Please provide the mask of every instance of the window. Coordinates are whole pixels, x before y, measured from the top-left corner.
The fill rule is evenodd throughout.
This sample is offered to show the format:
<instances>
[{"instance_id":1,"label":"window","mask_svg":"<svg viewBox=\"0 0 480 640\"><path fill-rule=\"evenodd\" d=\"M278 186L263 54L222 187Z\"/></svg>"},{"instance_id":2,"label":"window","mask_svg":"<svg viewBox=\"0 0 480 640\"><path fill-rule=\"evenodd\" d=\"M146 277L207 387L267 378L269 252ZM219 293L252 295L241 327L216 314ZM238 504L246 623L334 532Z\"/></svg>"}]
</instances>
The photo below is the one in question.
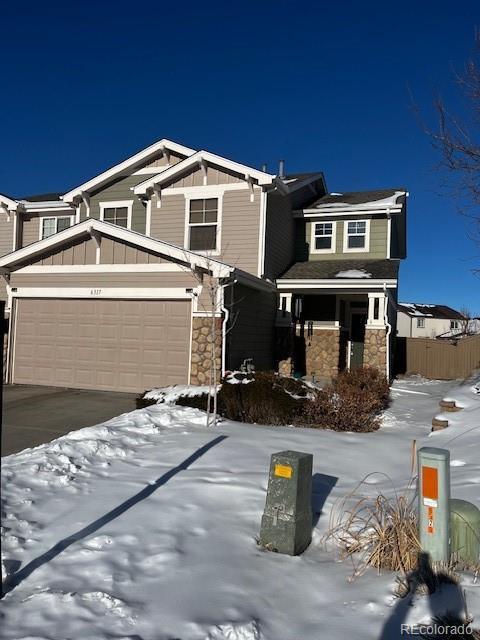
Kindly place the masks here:
<instances>
[{"instance_id":1,"label":"window","mask_svg":"<svg viewBox=\"0 0 480 640\"><path fill-rule=\"evenodd\" d=\"M133 201L100 202L100 220L117 225L124 228L131 228L131 223Z\"/></svg>"},{"instance_id":2,"label":"window","mask_svg":"<svg viewBox=\"0 0 480 640\"><path fill-rule=\"evenodd\" d=\"M70 227L73 219L69 216L66 217L56 217L42 218L41 223L41 239L43 239L51 236Z\"/></svg>"},{"instance_id":3,"label":"window","mask_svg":"<svg viewBox=\"0 0 480 640\"><path fill-rule=\"evenodd\" d=\"M106 207L103 211L103 220L122 227L127 228L128 224L128 207Z\"/></svg>"},{"instance_id":4,"label":"window","mask_svg":"<svg viewBox=\"0 0 480 640\"><path fill-rule=\"evenodd\" d=\"M457 320L451 320L450 323L450 329L459 329L460 327L460 322Z\"/></svg>"},{"instance_id":5,"label":"window","mask_svg":"<svg viewBox=\"0 0 480 640\"><path fill-rule=\"evenodd\" d=\"M335 223L329 222L322 222L320 223L312 223L311 253L331 253L335 251Z\"/></svg>"},{"instance_id":6,"label":"window","mask_svg":"<svg viewBox=\"0 0 480 640\"><path fill-rule=\"evenodd\" d=\"M344 252L367 252L369 249L369 220L365 220L361 221L346 221L345 223Z\"/></svg>"},{"instance_id":7,"label":"window","mask_svg":"<svg viewBox=\"0 0 480 640\"><path fill-rule=\"evenodd\" d=\"M208 199L197 199L189 201L189 224L188 249L195 251L202 251L217 250L218 228L218 198L210 198Z\"/></svg>"},{"instance_id":8,"label":"window","mask_svg":"<svg viewBox=\"0 0 480 640\"><path fill-rule=\"evenodd\" d=\"M425 328L425 318L417 318L417 328Z\"/></svg>"}]
</instances>

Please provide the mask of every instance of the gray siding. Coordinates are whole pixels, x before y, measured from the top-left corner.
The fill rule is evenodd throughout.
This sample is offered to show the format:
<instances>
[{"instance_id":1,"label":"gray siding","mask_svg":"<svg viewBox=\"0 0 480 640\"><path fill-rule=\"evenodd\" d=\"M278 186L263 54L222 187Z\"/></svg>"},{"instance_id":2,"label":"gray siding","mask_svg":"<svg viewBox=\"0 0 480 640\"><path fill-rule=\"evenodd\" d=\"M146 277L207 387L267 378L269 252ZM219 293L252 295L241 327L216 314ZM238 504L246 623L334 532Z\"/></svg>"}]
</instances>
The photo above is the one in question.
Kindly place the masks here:
<instances>
[{"instance_id":1,"label":"gray siding","mask_svg":"<svg viewBox=\"0 0 480 640\"><path fill-rule=\"evenodd\" d=\"M405 206L400 214L392 214L391 221L391 258L406 258L406 213Z\"/></svg>"},{"instance_id":2,"label":"gray siding","mask_svg":"<svg viewBox=\"0 0 480 640\"><path fill-rule=\"evenodd\" d=\"M266 233L265 246L265 274L268 278L273 279L279 276L290 266L294 259L294 223L289 196L283 195L277 192L268 193L267 206Z\"/></svg>"},{"instance_id":3,"label":"gray siding","mask_svg":"<svg viewBox=\"0 0 480 640\"><path fill-rule=\"evenodd\" d=\"M134 175L122 177L105 187L91 195L90 200L90 218L100 219L100 202L127 200L133 200L132 215L132 230L145 234L146 226L146 205L132 192L130 188L149 178L150 173L142 175ZM86 219L86 208L82 203L81 207L80 220ZM153 171L151 175L155 175L157 172Z\"/></svg>"},{"instance_id":4,"label":"gray siding","mask_svg":"<svg viewBox=\"0 0 480 640\"><path fill-rule=\"evenodd\" d=\"M351 217L352 220L366 219L370 218L370 246L368 252L343 252L344 232L344 226L348 221L343 219L336 221L336 253L315 254L308 251L308 260L343 260L351 258L359 260L364 259L381 259L387 257L387 218L372 218L369 216L359 217ZM296 244L297 256L297 260L305 260L305 251L306 247L310 248L311 238L311 229L314 221L307 220L305 226L305 233L303 237L298 239ZM317 222L331 222L335 219L330 220L325 218L314 220Z\"/></svg>"},{"instance_id":5,"label":"gray siding","mask_svg":"<svg viewBox=\"0 0 480 640\"><path fill-rule=\"evenodd\" d=\"M11 212L9 221L5 213L0 213L0 256L10 253L13 249L13 232L14 224L13 220L14 214Z\"/></svg>"},{"instance_id":6,"label":"gray siding","mask_svg":"<svg viewBox=\"0 0 480 640\"><path fill-rule=\"evenodd\" d=\"M227 303L230 313L229 323L231 328L227 334L227 368L233 370L239 368L245 358L253 358L257 370L266 370L273 369L274 351L274 326L276 310L276 294L258 291L242 285L235 285L227 295L229 299Z\"/></svg>"},{"instance_id":7,"label":"gray siding","mask_svg":"<svg viewBox=\"0 0 480 640\"><path fill-rule=\"evenodd\" d=\"M260 190L256 189L253 203L250 198L250 189L245 189L225 191L223 198L223 204L221 226L221 253L215 258L256 275L258 270L259 226L260 214ZM177 195L162 195L160 208L158 208L156 196L152 196L151 233L152 237L183 247L185 242L186 206L186 200L183 194Z\"/></svg>"},{"instance_id":8,"label":"gray siding","mask_svg":"<svg viewBox=\"0 0 480 640\"><path fill-rule=\"evenodd\" d=\"M185 216L185 195L178 195L162 195L161 200L161 208L157 207L157 197L153 194L151 209L151 237L168 242L181 247L184 246Z\"/></svg>"}]
</instances>

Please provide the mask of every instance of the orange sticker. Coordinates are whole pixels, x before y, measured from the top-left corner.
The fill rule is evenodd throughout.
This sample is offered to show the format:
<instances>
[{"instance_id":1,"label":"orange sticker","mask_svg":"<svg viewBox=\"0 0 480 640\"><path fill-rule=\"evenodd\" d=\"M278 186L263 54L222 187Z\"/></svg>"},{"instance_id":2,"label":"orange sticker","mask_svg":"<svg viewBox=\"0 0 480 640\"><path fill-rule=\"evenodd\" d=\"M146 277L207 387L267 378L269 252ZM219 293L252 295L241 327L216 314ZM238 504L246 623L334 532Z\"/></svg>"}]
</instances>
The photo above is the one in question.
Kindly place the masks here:
<instances>
[{"instance_id":1,"label":"orange sticker","mask_svg":"<svg viewBox=\"0 0 480 640\"><path fill-rule=\"evenodd\" d=\"M276 464L274 468L274 475L277 476L287 478L291 478L293 474L293 468L287 465Z\"/></svg>"},{"instance_id":2,"label":"orange sticker","mask_svg":"<svg viewBox=\"0 0 480 640\"><path fill-rule=\"evenodd\" d=\"M422 497L427 498L434 501L438 501L438 469L436 468L423 466L422 469Z\"/></svg>"}]
</instances>

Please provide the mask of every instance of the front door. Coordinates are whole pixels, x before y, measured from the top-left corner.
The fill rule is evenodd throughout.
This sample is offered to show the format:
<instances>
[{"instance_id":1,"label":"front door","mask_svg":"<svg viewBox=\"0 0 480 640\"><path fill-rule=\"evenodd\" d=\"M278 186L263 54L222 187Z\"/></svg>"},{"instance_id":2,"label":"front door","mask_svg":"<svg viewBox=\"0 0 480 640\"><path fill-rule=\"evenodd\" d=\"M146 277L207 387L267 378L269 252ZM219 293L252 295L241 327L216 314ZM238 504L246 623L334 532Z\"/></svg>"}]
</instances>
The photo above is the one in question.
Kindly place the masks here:
<instances>
[{"instance_id":1,"label":"front door","mask_svg":"<svg viewBox=\"0 0 480 640\"><path fill-rule=\"evenodd\" d=\"M363 366L364 341L365 339L365 327L367 319L367 314L364 312L353 312L352 310L351 317L350 344L350 369L355 369Z\"/></svg>"}]
</instances>

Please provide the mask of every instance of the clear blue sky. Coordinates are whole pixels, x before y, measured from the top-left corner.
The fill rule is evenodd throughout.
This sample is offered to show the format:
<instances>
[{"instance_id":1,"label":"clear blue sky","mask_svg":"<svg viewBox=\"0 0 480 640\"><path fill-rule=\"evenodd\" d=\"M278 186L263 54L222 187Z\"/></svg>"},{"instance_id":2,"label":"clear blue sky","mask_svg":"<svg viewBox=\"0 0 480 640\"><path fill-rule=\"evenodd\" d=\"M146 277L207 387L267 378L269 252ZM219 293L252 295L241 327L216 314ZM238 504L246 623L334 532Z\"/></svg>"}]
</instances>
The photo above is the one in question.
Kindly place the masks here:
<instances>
[{"instance_id":1,"label":"clear blue sky","mask_svg":"<svg viewBox=\"0 0 480 640\"><path fill-rule=\"evenodd\" d=\"M455 105L452 66L459 69L473 50L474 30L480 23L479 0L403 2L368 1L318 2L138 2L27 2L14 6L14 2L2 7L0 134L0 191L14 196L69 189L163 136L196 148L204 148L258 168L264 161L275 172L279 158L285 158L287 171L324 170L331 192L406 185L410 193L408 258L401 267L400 294L401 300L466 305L480 315L480 279L470 271L480 264L480 248L468 239L467 221L458 215L455 202L440 194L440 177L435 168L437 157L410 110L409 87L427 118L432 115L432 99L437 90Z\"/></svg>"}]
</instances>

